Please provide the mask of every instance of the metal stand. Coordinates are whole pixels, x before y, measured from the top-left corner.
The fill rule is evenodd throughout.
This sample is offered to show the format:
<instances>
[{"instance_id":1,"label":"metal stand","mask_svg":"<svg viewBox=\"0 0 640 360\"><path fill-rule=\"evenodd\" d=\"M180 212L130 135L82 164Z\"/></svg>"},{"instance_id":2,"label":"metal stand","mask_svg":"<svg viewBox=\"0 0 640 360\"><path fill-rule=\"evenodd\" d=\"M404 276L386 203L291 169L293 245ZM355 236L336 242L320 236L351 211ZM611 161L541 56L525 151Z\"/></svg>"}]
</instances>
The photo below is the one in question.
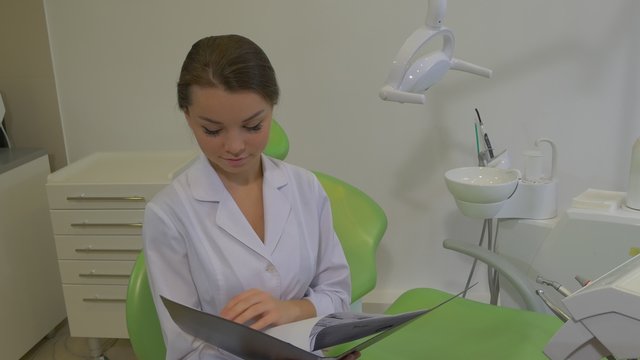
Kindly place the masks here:
<instances>
[{"instance_id":1,"label":"metal stand","mask_svg":"<svg viewBox=\"0 0 640 360\"><path fill-rule=\"evenodd\" d=\"M95 360L109 360L107 356L103 354L103 347L101 342L100 339L96 338L87 338L91 358Z\"/></svg>"}]
</instances>

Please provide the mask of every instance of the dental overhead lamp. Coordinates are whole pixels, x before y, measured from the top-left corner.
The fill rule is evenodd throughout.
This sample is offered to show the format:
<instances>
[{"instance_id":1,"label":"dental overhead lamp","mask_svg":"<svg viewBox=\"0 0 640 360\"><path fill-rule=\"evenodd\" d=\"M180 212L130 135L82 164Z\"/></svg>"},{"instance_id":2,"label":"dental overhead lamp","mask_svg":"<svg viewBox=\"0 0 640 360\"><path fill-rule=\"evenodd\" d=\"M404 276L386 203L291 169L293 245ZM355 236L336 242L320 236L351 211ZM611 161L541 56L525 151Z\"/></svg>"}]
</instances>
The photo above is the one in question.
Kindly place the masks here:
<instances>
[{"instance_id":1,"label":"dental overhead lamp","mask_svg":"<svg viewBox=\"0 0 640 360\"><path fill-rule=\"evenodd\" d=\"M436 83L441 80L449 69L458 70L490 78L492 74L492 70L459 59L453 58L454 45L455 41L453 32L442 25L446 9L447 0L428 0L426 24L415 31L404 43L393 62L385 84L380 91L379 95L383 100L407 103L424 104L426 100L425 92ZM420 49L435 39L442 37L442 46L440 50L431 52L412 61Z\"/></svg>"}]
</instances>

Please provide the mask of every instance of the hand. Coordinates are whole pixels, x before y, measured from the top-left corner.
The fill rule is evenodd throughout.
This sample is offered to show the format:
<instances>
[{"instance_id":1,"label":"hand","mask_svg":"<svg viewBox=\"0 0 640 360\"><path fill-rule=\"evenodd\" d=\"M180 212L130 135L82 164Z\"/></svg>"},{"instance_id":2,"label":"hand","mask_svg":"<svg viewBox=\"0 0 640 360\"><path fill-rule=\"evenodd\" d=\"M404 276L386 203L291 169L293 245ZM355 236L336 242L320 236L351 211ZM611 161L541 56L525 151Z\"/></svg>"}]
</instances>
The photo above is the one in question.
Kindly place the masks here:
<instances>
[{"instance_id":1,"label":"hand","mask_svg":"<svg viewBox=\"0 0 640 360\"><path fill-rule=\"evenodd\" d=\"M270 293L257 289L250 289L239 294L232 298L225 306L222 310L220 315L224 318L242 324L253 319L255 322L249 326L254 329L261 330L271 325L279 325L310 317L315 316L315 307L307 300L294 300L284 301L274 298Z\"/></svg>"},{"instance_id":2,"label":"hand","mask_svg":"<svg viewBox=\"0 0 640 360\"><path fill-rule=\"evenodd\" d=\"M359 358L361 354L358 352L354 352L345 356L338 360L355 360Z\"/></svg>"}]
</instances>

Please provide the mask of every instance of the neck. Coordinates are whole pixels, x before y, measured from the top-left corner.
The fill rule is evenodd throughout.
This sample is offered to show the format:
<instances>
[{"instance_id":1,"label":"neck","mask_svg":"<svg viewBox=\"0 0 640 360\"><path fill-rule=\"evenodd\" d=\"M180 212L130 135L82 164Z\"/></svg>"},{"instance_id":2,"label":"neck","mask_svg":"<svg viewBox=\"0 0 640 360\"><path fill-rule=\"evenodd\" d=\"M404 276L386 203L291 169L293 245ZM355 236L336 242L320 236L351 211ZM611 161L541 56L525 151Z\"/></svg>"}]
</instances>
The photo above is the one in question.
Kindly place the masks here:
<instances>
[{"instance_id":1,"label":"neck","mask_svg":"<svg viewBox=\"0 0 640 360\"><path fill-rule=\"evenodd\" d=\"M226 172L213 164L212 165L214 169L217 173L224 185L227 187L234 186L232 187L247 186L253 184L262 180L263 176L262 165L262 160L252 169L239 173L232 173Z\"/></svg>"}]
</instances>

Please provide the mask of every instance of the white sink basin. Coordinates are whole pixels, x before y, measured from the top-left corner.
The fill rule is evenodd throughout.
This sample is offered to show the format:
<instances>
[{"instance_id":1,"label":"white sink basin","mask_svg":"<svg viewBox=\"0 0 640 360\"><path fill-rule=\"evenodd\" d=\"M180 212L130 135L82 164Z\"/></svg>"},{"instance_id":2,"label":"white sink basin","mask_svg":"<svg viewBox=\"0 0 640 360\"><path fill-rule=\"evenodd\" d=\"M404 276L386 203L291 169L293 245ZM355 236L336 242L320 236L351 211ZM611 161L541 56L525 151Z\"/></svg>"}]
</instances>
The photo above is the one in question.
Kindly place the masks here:
<instances>
[{"instance_id":1,"label":"white sink basin","mask_svg":"<svg viewBox=\"0 0 640 360\"><path fill-rule=\"evenodd\" d=\"M509 198L514 192L517 186L520 175L520 171L513 169L504 169L489 167L463 167L450 170L445 173L445 179L447 187L456 200L468 203L487 204L493 204L501 202Z\"/></svg>"}]
</instances>

